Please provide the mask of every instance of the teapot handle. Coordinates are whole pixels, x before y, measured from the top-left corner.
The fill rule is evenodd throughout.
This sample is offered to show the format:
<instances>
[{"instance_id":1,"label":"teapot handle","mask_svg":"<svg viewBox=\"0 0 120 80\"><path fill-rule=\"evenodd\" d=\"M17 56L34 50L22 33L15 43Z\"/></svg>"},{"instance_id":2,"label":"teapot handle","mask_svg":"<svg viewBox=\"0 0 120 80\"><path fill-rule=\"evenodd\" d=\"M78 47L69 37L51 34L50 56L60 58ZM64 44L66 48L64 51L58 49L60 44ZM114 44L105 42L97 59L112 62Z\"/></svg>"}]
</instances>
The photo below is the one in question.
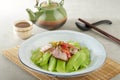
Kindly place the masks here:
<instances>
[{"instance_id":1,"label":"teapot handle","mask_svg":"<svg viewBox=\"0 0 120 80\"><path fill-rule=\"evenodd\" d=\"M64 0L61 0L59 4L62 6L63 6L64 2Z\"/></svg>"},{"instance_id":2,"label":"teapot handle","mask_svg":"<svg viewBox=\"0 0 120 80\"><path fill-rule=\"evenodd\" d=\"M39 0L36 0L35 8L36 7L37 7L39 3Z\"/></svg>"},{"instance_id":3,"label":"teapot handle","mask_svg":"<svg viewBox=\"0 0 120 80\"><path fill-rule=\"evenodd\" d=\"M41 8L39 5L39 0L36 0L36 3L34 7L38 9L40 12Z\"/></svg>"}]
</instances>

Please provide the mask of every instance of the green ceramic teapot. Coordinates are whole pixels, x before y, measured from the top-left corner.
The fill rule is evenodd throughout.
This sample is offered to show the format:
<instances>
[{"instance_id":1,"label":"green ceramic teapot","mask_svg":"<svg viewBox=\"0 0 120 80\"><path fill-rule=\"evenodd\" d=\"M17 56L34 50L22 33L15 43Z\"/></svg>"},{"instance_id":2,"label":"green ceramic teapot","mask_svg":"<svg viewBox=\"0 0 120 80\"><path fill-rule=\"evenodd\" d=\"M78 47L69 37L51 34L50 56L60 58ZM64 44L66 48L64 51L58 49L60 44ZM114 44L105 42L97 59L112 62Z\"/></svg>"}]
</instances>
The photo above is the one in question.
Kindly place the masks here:
<instances>
[{"instance_id":1,"label":"green ceramic teapot","mask_svg":"<svg viewBox=\"0 0 120 80\"><path fill-rule=\"evenodd\" d=\"M60 3L54 2L50 0L42 2L40 5L38 0L36 0L36 7L34 7L38 9L36 10L38 11L34 12L29 9L26 9L27 13L28 12L30 20L37 25L46 29L52 30L53 29L59 28L60 27L65 23L67 19L67 15L65 10L63 6L64 2L64 0L60 1Z\"/></svg>"}]
</instances>

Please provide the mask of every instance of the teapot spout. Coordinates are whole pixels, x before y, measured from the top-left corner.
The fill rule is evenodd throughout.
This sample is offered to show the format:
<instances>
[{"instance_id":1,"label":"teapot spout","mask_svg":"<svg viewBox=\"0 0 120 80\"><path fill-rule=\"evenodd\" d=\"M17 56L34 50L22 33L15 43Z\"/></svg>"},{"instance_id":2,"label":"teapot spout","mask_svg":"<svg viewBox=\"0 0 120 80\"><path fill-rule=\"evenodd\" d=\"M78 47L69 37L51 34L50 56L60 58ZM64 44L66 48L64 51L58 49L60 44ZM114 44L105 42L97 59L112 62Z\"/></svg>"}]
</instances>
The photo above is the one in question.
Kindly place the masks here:
<instances>
[{"instance_id":1,"label":"teapot spout","mask_svg":"<svg viewBox=\"0 0 120 80\"><path fill-rule=\"evenodd\" d=\"M34 12L30 9L26 9L27 12L29 16L30 22L31 20L34 24L36 21L36 17Z\"/></svg>"}]
</instances>

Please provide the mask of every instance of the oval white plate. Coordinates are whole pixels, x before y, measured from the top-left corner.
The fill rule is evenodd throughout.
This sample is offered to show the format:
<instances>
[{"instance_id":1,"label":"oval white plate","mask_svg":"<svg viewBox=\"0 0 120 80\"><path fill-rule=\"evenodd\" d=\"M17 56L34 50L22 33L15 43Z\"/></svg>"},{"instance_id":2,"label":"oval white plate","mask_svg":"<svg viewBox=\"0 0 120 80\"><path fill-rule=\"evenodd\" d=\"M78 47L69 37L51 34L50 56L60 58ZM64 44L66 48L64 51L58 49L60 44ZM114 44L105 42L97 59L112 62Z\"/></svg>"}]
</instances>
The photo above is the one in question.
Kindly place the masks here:
<instances>
[{"instance_id":1,"label":"oval white plate","mask_svg":"<svg viewBox=\"0 0 120 80\"><path fill-rule=\"evenodd\" d=\"M65 30L59 30L57 31L50 31L38 34L27 40L20 46L19 51L19 58L22 63L28 67L38 72L43 73L54 76L61 77L69 77L76 76L88 73L97 69L102 66L104 62L106 57L106 53L104 48L102 44L92 37L88 35L78 32ZM44 70L38 67L34 64L32 63L30 59L31 55L31 50L33 50L48 43L52 41L70 41L68 40L76 41L80 43L82 47L83 46L84 46L88 47L91 53L91 62L89 66L85 69L79 71L68 73L64 73L52 72Z\"/></svg>"}]
</instances>

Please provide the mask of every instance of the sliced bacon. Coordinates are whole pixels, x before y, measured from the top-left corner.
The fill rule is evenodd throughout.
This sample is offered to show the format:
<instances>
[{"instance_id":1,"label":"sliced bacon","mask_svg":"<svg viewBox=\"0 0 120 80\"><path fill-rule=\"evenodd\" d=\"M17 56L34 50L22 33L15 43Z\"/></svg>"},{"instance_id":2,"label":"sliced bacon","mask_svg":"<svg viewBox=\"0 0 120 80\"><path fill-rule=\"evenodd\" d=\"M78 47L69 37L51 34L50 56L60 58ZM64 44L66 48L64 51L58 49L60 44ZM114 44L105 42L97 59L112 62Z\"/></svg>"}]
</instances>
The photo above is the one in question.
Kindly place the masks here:
<instances>
[{"instance_id":1,"label":"sliced bacon","mask_svg":"<svg viewBox=\"0 0 120 80\"><path fill-rule=\"evenodd\" d=\"M51 53L54 57L62 60L67 61L68 59L67 54L63 53L59 48L60 47L56 47Z\"/></svg>"},{"instance_id":2,"label":"sliced bacon","mask_svg":"<svg viewBox=\"0 0 120 80\"><path fill-rule=\"evenodd\" d=\"M72 54L76 54L74 53L78 52L79 49L77 48L72 48L74 49L70 49L70 53Z\"/></svg>"},{"instance_id":3,"label":"sliced bacon","mask_svg":"<svg viewBox=\"0 0 120 80\"><path fill-rule=\"evenodd\" d=\"M58 42L54 42L46 45L40 48L42 49L40 50L41 52L50 51L52 55L56 58L66 61L71 58L72 55L76 53L79 49L72 45L64 42L62 41Z\"/></svg>"},{"instance_id":4,"label":"sliced bacon","mask_svg":"<svg viewBox=\"0 0 120 80\"><path fill-rule=\"evenodd\" d=\"M50 49L51 47L52 49L52 45L50 44L48 44L46 45L42 47L41 47L40 51L43 52L44 52Z\"/></svg>"},{"instance_id":5,"label":"sliced bacon","mask_svg":"<svg viewBox=\"0 0 120 80\"><path fill-rule=\"evenodd\" d=\"M66 54L69 59L71 56L71 54L69 50L63 49L62 48L62 52Z\"/></svg>"}]
</instances>

